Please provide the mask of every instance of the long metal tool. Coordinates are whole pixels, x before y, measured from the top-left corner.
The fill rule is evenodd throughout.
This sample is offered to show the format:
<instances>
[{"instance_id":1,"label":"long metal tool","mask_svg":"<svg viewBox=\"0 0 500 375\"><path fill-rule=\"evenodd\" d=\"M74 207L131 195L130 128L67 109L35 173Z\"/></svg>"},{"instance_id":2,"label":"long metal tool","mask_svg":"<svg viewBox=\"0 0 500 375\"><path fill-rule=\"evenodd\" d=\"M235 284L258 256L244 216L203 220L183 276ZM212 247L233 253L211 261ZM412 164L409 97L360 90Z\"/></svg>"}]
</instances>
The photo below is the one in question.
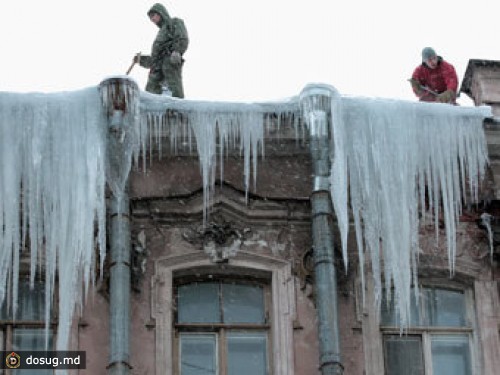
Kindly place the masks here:
<instances>
[{"instance_id":1,"label":"long metal tool","mask_svg":"<svg viewBox=\"0 0 500 375\"><path fill-rule=\"evenodd\" d=\"M408 79L408 81L413 85L415 82L420 86L418 87L429 93L433 95L437 98L437 97L441 94L437 92L432 90L426 86L422 85L417 81L414 79ZM461 95L457 94L459 95L455 95L455 98L447 102L446 103L454 105L458 105L456 102L456 98L457 98Z\"/></svg>"},{"instance_id":2,"label":"long metal tool","mask_svg":"<svg viewBox=\"0 0 500 375\"><path fill-rule=\"evenodd\" d=\"M437 97L440 94L435 91L432 90L426 86L422 85L417 81L419 88L423 89L424 91L428 92ZM408 81L411 83L413 83L417 80L412 79L408 79Z\"/></svg>"},{"instance_id":3,"label":"long metal tool","mask_svg":"<svg viewBox=\"0 0 500 375\"><path fill-rule=\"evenodd\" d=\"M126 75L130 75L129 74L132 70L136 63L140 60L141 55L140 51L139 53L137 53L132 63L128 69L126 73Z\"/></svg>"}]
</instances>

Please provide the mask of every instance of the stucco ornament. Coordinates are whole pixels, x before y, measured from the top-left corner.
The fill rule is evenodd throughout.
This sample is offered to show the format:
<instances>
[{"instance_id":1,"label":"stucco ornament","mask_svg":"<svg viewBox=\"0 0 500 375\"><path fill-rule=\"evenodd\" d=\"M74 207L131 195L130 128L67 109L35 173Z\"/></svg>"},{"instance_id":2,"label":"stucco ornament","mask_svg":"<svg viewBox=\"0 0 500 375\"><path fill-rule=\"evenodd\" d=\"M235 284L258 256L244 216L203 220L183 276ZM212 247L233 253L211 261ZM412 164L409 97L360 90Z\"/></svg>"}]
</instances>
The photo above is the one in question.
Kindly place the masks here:
<instances>
[{"instance_id":1,"label":"stucco ornament","mask_svg":"<svg viewBox=\"0 0 500 375\"><path fill-rule=\"evenodd\" d=\"M203 250L211 259L215 263L223 263L228 261L230 257L234 257L244 244L247 237L252 231L248 228L240 228L228 222L223 218L217 215L213 215L211 221L196 228L190 228L183 233L183 239Z\"/></svg>"}]
</instances>

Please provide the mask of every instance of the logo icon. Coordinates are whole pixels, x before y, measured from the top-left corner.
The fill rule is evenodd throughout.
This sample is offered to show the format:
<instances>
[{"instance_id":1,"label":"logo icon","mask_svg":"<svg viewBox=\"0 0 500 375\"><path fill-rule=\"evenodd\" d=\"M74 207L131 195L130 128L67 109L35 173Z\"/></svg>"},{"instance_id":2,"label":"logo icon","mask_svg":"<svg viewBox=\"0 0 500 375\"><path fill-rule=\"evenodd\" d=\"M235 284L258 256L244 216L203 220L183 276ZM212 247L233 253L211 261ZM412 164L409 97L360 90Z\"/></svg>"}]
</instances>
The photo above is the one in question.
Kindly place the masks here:
<instances>
[{"instance_id":1,"label":"logo icon","mask_svg":"<svg viewBox=\"0 0 500 375\"><path fill-rule=\"evenodd\" d=\"M6 356L6 366L11 369L14 369L19 367L21 363L21 359L19 355L17 353L13 352Z\"/></svg>"}]
</instances>

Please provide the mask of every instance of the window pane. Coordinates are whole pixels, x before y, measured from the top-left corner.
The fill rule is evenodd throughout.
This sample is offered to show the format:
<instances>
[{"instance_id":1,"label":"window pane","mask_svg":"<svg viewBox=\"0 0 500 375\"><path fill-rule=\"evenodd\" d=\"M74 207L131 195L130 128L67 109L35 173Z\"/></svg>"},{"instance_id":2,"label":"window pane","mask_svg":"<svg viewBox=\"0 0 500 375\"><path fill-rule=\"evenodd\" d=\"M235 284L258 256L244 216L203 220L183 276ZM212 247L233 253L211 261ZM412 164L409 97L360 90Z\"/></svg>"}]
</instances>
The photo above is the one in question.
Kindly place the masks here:
<instances>
[{"instance_id":1,"label":"window pane","mask_svg":"<svg viewBox=\"0 0 500 375\"><path fill-rule=\"evenodd\" d=\"M445 375L471 375L471 363L468 336L464 335L450 335L444 336L433 335L431 340L433 372L434 374Z\"/></svg>"},{"instance_id":2,"label":"window pane","mask_svg":"<svg viewBox=\"0 0 500 375\"><path fill-rule=\"evenodd\" d=\"M184 285L178 287L178 323L217 323L221 322L220 316L219 299L219 285L215 283L195 283Z\"/></svg>"},{"instance_id":3,"label":"window pane","mask_svg":"<svg viewBox=\"0 0 500 375\"><path fill-rule=\"evenodd\" d=\"M417 336L406 336L390 335L384 337L384 349L386 373L388 375L424 375L423 357L421 337Z\"/></svg>"},{"instance_id":4,"label":"window pane","mask_svg":"<svg viewBox=\"0 0 500 375\"><path fill-rule=\"evenodd\" d=\"M423 314L421 316L412 292L411 296L410 313L410 326L419 326L423 325L438 326L466 326L466 319L465 296L464 291L459 291L431 288L421 288L421 306ZM397 326L400 324L399 319L399 313L395 305L395 298L388 305L384 293L381 309L381 319L382 325L391 326Z\"/></svg>"},{"instance_id":5,"label":"window pane","mask_svg":"<svg viewBox=\"0 0 500 375\"><path fill-rule=\"evenodd\" d=\"M382 325L389 326L400 326L400 315L398 310L396 307L396 296L393 296L392 300L387 304L387 298L384 291L381 306L381 321ZM410 317L409 326L420 326L420 316L416 301L415 296L413 288L410 295Z\"/></svg>"},{"instance_id":6,"label":"window pane","mask_svg":"<svg viewBox=\"0 0 500 375\"><path fill-rule=\"evenodd\" d=\"M31 350L44 351L46 348L46 338L45 334L46 332L45 328L16 328L13 332L13 350ZM48 334L48 343L47 350L52 350L53 341L53 337L52 330L49 329Z\"/></svg>"},{"instance_id":7,"label":"window pane","mask_svg":"<svg viewBox=\"0 0 500 375\"><path fill-rule=\"evenodd\" d=\"M464 292L441 289L428 289L425 291L427 311L429 316L429 324L433 326L466 326L465 299Z\"/></svg>"},{"instance_id":8,"label":"window pane","mask_svg":"<svg viewBox=\"0 0 500 375\"><path fill-rule=\"evenodd\" d=\"M27 320L40 321L45 320L45 287L43 283L35 283L33 291L30 289L29 282L23 282L19 288L19 294L17 314L16 318L19 320Z\"/></svg>"},{"instance_id":9,"label":"window pane","mask_svg":"<svg viewBox=\"0 0 500 375\"><path fill-rule=\"evenodd\" d=\"M200 375L217 374L216 342L216 335L180 334L180 353L181 361L180 366L181 370L180 375Z\"/></svg>"},{"instance_id":10,"label":"window pane","mask_svg":"<svg viewBox=\"0 0 500 375\"><path fill-rule=\"evenodd\" d=\"M233 333L227 335L228 369L228 375L267 375L267 358L266 354L267 350L267 337L265 333L255 333L249 334L237 333Z\"/></svg>"},{"instance_id":11,"label":"window pane","mask_svg":"<svg viewBox=\"0 0 500 375\"><path fill-rule=\"evenodd\" d=\"M20 328L16 328L13 332L13 343L12 347L13 351L20 351L24 350L31 351L46 351L46 338L45 334L46 332L44 328L37 329L35 328L28 329ZM53 374L53 370L49 369L44 370L40 369L35 371L37 375L48 375ZM52 350L53 344L53 335L51 330L49 330L48 343L47 350ZM19 370L19 369L14 372L20 375L32 375L34 370Z\"/></svg>"},{"instance_id":12,"label":"window pane","mask_svg":"<svg viewBox=\"0 0 500 375\"><path fill-rule=\"evenodd\" d=\"M18 293L18 304L16 316L16 320L33 321L41 321L45 319L45 287L43 283L39 282L35 283L33 290L30 290L29 281L20 281ZM7 320L13 320L12 315L12 306L8 306L9 304L6 297L0 309L0 319Z\"/></svg>"},{"instance_id":13,"label":"window pane","mask_svg":"<svg viewBox=\"0 0 500 375\"><path fill-rule=\"evenodd\" d=\"M258 286L235 284L222 284L223 307L224 321L226 323L264 323L264 307L263 288Z\"/></svg>"}]
</instances>

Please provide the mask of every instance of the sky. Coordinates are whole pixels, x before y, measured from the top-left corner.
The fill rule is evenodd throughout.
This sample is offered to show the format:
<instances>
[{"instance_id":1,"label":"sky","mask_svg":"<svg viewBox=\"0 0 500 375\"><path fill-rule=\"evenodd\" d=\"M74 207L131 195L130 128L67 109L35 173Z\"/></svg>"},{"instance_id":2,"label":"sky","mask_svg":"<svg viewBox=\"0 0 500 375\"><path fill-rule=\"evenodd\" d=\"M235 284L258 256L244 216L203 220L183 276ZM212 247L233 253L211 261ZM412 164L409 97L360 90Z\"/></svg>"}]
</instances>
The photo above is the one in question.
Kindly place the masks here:
<instances>
[{"instance_id":1,"label":"sky","mask_svg":"<svg viewBox=\"0 0 500 375\"><path fill-rule=\"evenodd\" d=\"M500 60L498 0L459 1L455 0L421 0L415 1L393 0L306 0L164 0L164 4L172 17L182 17L188 30L190 41L183 73L186 99L240 102L255 102L279 100L295 96L309 83L322 83L332 85L343 95L415 100L407 80L421 60L421 49L430 45L446 60L454 65L461 84L469 59ZM155 2L142 0L31 0L15 1L3 0L0 4L0 91L27 92L49 92L70 91L97 85L107 77L125 74L137 52L148 55L158 29L147 17L147 11ZM147 79L147 70L135 65L130 74L143 89ZM470 99L463 93L458 101L462 105L471 105Z\"/></svg>"}]
</instances>

